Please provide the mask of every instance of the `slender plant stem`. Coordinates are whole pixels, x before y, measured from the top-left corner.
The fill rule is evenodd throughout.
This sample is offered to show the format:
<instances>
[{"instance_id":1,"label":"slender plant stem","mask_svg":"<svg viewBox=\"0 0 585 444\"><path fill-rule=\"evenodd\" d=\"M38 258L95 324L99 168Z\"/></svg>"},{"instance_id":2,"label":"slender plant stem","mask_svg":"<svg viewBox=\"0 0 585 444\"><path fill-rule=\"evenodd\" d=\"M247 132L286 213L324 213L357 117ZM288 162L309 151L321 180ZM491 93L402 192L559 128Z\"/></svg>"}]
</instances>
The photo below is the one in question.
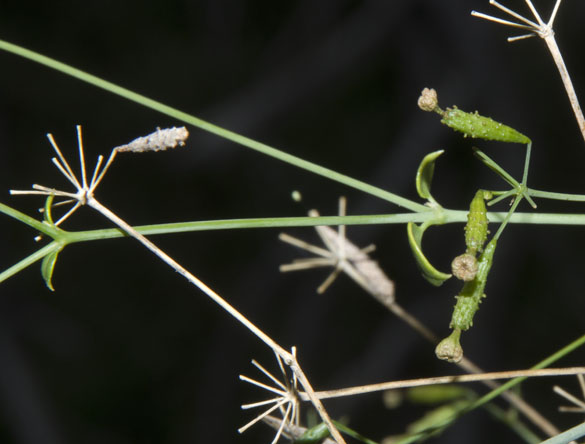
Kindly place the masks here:
<instances>
[{"instance_id":1,"label":"slender plant stem","mask_svg":"<svg viewBox=\"0 0 585 444\"><path fill-rule=\"evenodd\" d=\"M528 142L526 149L526 152L524 168L522 182L523 187L527 187L528 174L529 170L530 159L531 159L532 142Z\"/></svg>"},{"instance_id":2,"label":"slender plant stem","mask_svg":"<svg viewBox=\"0 0 585 444\"><path fill-rule=\"evenodd\" d=\"M536 370L545 368L571 352L585 344L585 335L583 335L545 359L531 368ZM521 376L507 382L495 390L485 395L474 403L470 408L471 409L482 405L498 396L505 391L524 381L527 377Z\"/></svg>"},{"instance_id":3,"label":"slender plant stem","mask_svg":"<svg viewBox=\"0 0 585 444\"><path fill-rule=\"evenodd\" d=\"M582 437L585 436L585 422L584 422L553 437L540 443L543 444L565 444L569 442Z\"/></svg>"},{"instance_id":4,"label":"slender plant stem","mask_svg":"<svg viewBox=\"0 0 585 444\"><path fill-rule=\"evenodd\" d=\"M442 209L441 217L432 212L418 213L404 213L384 215L271 218L255 219L240 219L184 222L176 223L147 225L134 227L135 231L147 236L159 234L171 234L187 232L229 229L297 227L303 226L334 225L402 224L409 222L424 222L434 220L439 216L442 223L466 223L468 211ZM0 283L57 249L71 243L126 237L126 231L116 228L69 232L41 222L4 204L0 203L0 212L8 215L31 226L50 237L56 239L59 246L55 245L49 248L44 248L23 259L0 274ZM515 212L510 218L509 223L560 225L585 225L585 214L522 213ZM488 214L491 223L497 223L503 221L509 213L493 212Z\"/></svg>"},{"instance_id":5,"label":"slender plant stem","mask_svg":"<svg viewBox=\"0 0 585 444\"><path fill-rule=\"evenodd\" d=\"M62 231L57 227L42 222L34 218L11 207L0 202L0 212L20 221L25 224L54 238L59 237Z\"/></svg>"},{"instance_id":6,"label":"slender plant stem","mask_svg":"<svg viewBox=\"0 0 585 444\"><path fill-rule=\"evenodd\" d=\"M332 436L340 444L346 443L326 411L320 399L316 397L313 389L294 355L283 348L218 294L163 251L147 238L138 232L123 220L89 194L86 198L86 204L97 211L138 241L164 262L194 285L243 325L280 356L296 375L299 381L304 388L308 397L311 401L328 427Z\"/></svg>"},{"instance_id":7,"label":"slender plant stem","mask_svg":"<svg viewBox=\"0 0 585 444\"><path fill-rule=\"evenodd\" d=\"M503 232L506 226L509 222L520 202L522 199L522 195L520 194L521 195L517 195L506 217L502 223L500 225L493 237L494 240L497 241Z\"/></svg>"},{"instance_id":8,"label":"slender plant stem","mask_svg":"<svg viewBox=\"0 0 585 444\"><path fill-rule=\"evenodd\" d=\"M585 119L577 96L572 82L561 53L559 49L554 36L554 32L550 32L543 37L548 49L551 54L559 72L578 124L582 136L585 141Z\"/></svg>"},{"instance_id":9,"label":"slender plant stem","mask_svg":"<svg viewBox=\"0 0 585 444\"><path fill-rule=\"evenodd\" d=\"M541 444L541 439L535 434L522 422L515 416L511 415L509 411L499 407L493 403L489 403L483 406L492 416L509 427L525 441L530 444Z\"/></svg>"},{"instance_id":10,"label":"slender plant stem","mask_svg":"<svg viewBox=\"0 0 585 444\"><path fill-rule=\"evenodd\" d=\"M0 49L4 50L56 70L134 102L221 137L275 158L284 162L359 190L413 211L431 211L428 207L379 188L292 155L288 154L262 143L215 125L120 86L38 53L0 39Z\"/></svg>"},{"instance_id":11,"label":"slender plant stem","mask_svg":"<svg viewBox=\"0 0 585 444\"><path fill-rule=\"evenodd\" d=\"M4 281L13 276L24 269L42 259L46 256L53 253L63 248L58 241L53 241L20 261L16 264L7 269L0 273L0 283Z\"/></svg>"},{"instance_id":12,"label":"slender plant stem","mask_svg":"<svg viewBox=\"0 0 585 444\"><path fill-rule=\"evenodd\" d=\"M569 368L552 368L496 372L437 377L423 378L410 380L392 381L383 383L352 387L342 389L314 392L321 399L334 398L364 394L381 391L430 385L460 383L475 382L493 380L519 378L555 376L570 375L575 375L585 373L585 367L571 367ZM302 400L308 400L307 396L301 393Z\"/></svg>"},{"instance_id":13,"label":"slender plant stem","mask_svg":"<svg viewBox=\"0 0 585 444\"><path fill-rule=\"evenodd\" d=\"M187 232L230 229L264 228L307 227L322 225L340 225L404 224L409 222L422 223L429 221L439 221L443 224L467 222L468 211L462 210L453 210L442 208L440 212L406 213L367 215L272 218L255 218L197 221L144 225L133 228L144 235L167 234L174 234ZM68 243L106 239L126 236L123 230L117 229L102 229L72 232L66 231L35 219L7 205L0 203L0 212L14 218L51 237L62 239L64 244ZM510 217L509 224L585 225L585 214L537 213L516 212ZM503 222L509 212L490 212L487 215L491 223ZM545 194L554 194L553 199L564 199L567 194L543 192L532 190L534 196L546 198ZM566 198L565 200L578 200Z\"/></svg>"},{"instance_id":14,"label":"slender plant stem","mask_svg":"<svg viewBox=\"0 0 585 444\"><path fill-rule=\"evenodd\" d=\"M142 234L138 232L106 207L92 197L88 197L87 201L87 205L93 208L118 226L132 237L136 239L157 256L177 272L202 291L221 307L245 326L260 339L279 354L284 360L290 360L291 355L277 344L266 334L253 324L231 305L199 279L192 274L168 255Z\"/></svg>"},{"instance_id":15,"label":"slender plant stem","mask_svg":"<svg viewBox=\"0 0 585 444\"><path fill-rule=\"evenodd\" d=\"M585 202L585 195L577 194L558 193L554 192L536 190L528 187L527 191L529 195L538 198L566 201L581 202Z\"/></svg>"},{"instance_id":16,"label":"slender plant stem","mask_svg":"<svg viewBox=\"0 0 585 444\"><path fill-rule=\"evenodd\" d=\"M510 391L502 392L502 396L513 406L527 418L536 426L549 436L558 433L558 429L536 409L522 398L515 393ZM391 304L383 304L400 319L405 322L421 335L435 345L439 342L439 338L428 328L394 301ZM468 373L479 374L486 373L473 362L464 356L456 365L463 369ZM497 389L500 385L492 379L480 381L485 385L493 390Z\"/></svg>"}]
</instances>

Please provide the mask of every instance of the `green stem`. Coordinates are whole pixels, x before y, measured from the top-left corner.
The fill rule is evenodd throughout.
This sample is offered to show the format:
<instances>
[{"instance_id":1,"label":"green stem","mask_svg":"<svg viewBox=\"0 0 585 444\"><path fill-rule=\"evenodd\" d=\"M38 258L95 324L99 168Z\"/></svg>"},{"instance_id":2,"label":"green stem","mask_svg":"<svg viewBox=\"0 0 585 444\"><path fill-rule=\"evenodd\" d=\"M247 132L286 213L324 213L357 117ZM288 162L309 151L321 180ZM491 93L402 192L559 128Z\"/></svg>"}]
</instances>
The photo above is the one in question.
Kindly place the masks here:
<instances>
[{"instance_id":1,"label":"green stem","mask_svg":"<svg viewBox=\"0 0 585 444\"><path fill-rule=\"evenodd\" d=\"M514 195L517 195L517 191L514 189L513 189L503 192L493 192L494 195L498 195L498 197L490 200L487 204L488 206L492 206L500 202L501 201L506 199Z\"/></svg>"},{"instance_id":2,"label":"green stem","mask_svg":"<svg viewBox=\"0 0 585 444\"><path fill-rule=\"evenodd\" d=\"M517 195L506 217L499 227L493 238L493 239L497 241L501 235L506 226L509 222L514 214L517 207L521 201L522 199L522 195Z\"/></svg>"},{"instance_id":3,"label":"green stem","mask_svg":"<svg viewBox=\"0 0 585 444\"><path fill-rule=\"evenodd\" d=\"M540 198L565 201L581 202L585 202L585 195L575 194L571 194L551 192L536 190L528 187L527 192L530 196Z\"/></svg>"},{"instance_id":4,"label":"green stem","mask_svg":"<svg viewBox=\"0 0 585 444\"><path fill-rule=\"evenodd\" d=\"M196 221L145 225L133 227L143 235L172 234L198 231L232 229L264 228L308 227L322 225L359 225L419 223L432 222L444 224L451 223L463 223L467 221L468 212L464 210L455 210L443 209L438 213L433 212L415 213L404 213L373 215L303 217L263 218L233 219L224 220ZM0 203L0 213L4 213L19 220L51 237L62 239L64 243L70 243L123 237L127 236L119 229L104 229L70 232L57 228L39 221L4 204ZM569 225L585 225L585 214L529 213L516 213L510 216L509 223L522 224ZM488 212L489 223L500 223L505 220L510 212Z\"/></svg>"},{"instance_id":5,"label":"green stem","mask_svg":"<svg viewBox=\"0 0 585 444\"><path fill-rule=\"evenodd\" d=\"M541 443L541 439L533 432L520 420L516 414L510 414L510 411L505 410L498 406L492 403L489 403L483 406L491 415L509 427L526 442L530 444L537 444ZM516 413L516 411L512 412Z\"/></svg>"},{"instance_id":6,"label":"green stem","mask_svg":"<svg viewBox=\"0 0 585 444\"><path fill-rule=\"evenodd\" d=\"M366 444L377 444L376 442L369 439L365 437L359 433L353 430L346 426L342 423L334 420L332 421L339 430L344 433L353 438Z\"/></svg>"},{"instance_id":7,"label":"green stem","mask_svg":"<svg viewBox=\"0 0 585 444\"><path fill-rule=\"evenodd\" d=\"M257 228L277 228L325 225L340 225L401 224L411 222L422 223L440 220L440 223L463 223L467 221L467 211L449 210L442 209L440 214L433 212L380 215L305 217L242 219L184 222L178 223L145 225L133 227L144 236L213 230ZM0 211L23 222L55 239L53 242L20 261L0 274L0 283L59 248L72 243L124 237L128 236L119 228L69 232L41 222L27 215L0 203ZM571 225L585 225L585 214L572 215L558 214L526 213L515 213L509 219L510 223L548 224ZM505 220L509 213L487 213L492 223Z\"/></svg>"},{"instance_id":8,"label":"green stem","mask_svg":"<svg viewBox=\"0 0 585 444\"><path fill-rule=\"evenodd\" d=\"M531 156L532 142L527 143L526 153L525 162L523 174L522 184L525 188L527 186L527 182L529 169L529 165Z\"/></svg>"},{"instance_id":9,"label":"green stem","mask_svg":"<svg viewBox=\"0 0 585 444\"><path fill-rule=\"evenodd\" d=\"M540 444L565 444L579 438L585 436L585 423L576 426L563 432L556 436L542 442Z\"/></svg>"},{"instance_id":10,"label":"green stem","mask_svg":"<svg viewBox=\"0 0 585 444\"><path fill-rule=\"evenodd\" d=\"M412 211L429 211L428 207L379 188L292 155L288 154L262 143L215 125L120 86L38 53L0 39L0 49L33 61L125 98L129 100L216 135L267 155L297 167L375 196Z\"/></svg>"},{"instance_id":11,"label":"green stem","mask_svg":"<svg viewBox=\"0 0 585 444\"><path fill-rule=\"evenodd\" d=\"M530 368L535 369L541 369L547 367L576 349L585 344L585 334L537 364ZM527 379L527 377L518 377L506 382L496 389L488 393L479 399L466 409L466 411L472 410L490 401L505 391L510 389Z\"/></svg>"},{"instance_id":12,"label":"green stem","mask_svg":"<svg viewBox=\"0 0 585 444\"><path fill-rule=\"evenodd\" d=\"M474 155L480 159L484 164L498 175L510 185L516 189L520 188L520 184L496 162L480 150L475 147L473 149Z\"/></svg>"},{"instance_id":13,"label":"green stem","mask_svg":"<svg viewBox=\"0 0 585 444\"><path fill-rule=\"evenodd\" d=\"M469 412L488 403L501 394L519 384L529 377L518 377L508 381L462 409L446 422L444 426L412 436L412 440L404 442L413 442L424 437L427 437L440 432L451 425L457 419L464 414ZM561 349L554 353L531 368L534 369L540 369L548 367L555 362L585 344L585 334ZM565 444L567 441L557 441L546 441L547 444ZM583 433L583 427L579 430Z\"/></svg>"},{"instance_id":14,"label":"green stem","mask_svg":"<svg viewBox=\"0 0 585 444\"><path fill-rule=\"evenodd\" d=\"M46 224L34 218L11 207L0 202L0 212L20 221L25 224L53 238L58 237L61 230L53 225Z\"/></svg>"},{"instance_id":15,"label":"green stem","mask_svg":"<svg viewBox=\"0 0 585 444\"><path fill-rule=\"evenodd\" d=\"M61 243L54 241L41 248L12 266L0 273L0 283L6 280L29 266L42 259L46 256L62 248Z\"/></svg>"}]
</instances>

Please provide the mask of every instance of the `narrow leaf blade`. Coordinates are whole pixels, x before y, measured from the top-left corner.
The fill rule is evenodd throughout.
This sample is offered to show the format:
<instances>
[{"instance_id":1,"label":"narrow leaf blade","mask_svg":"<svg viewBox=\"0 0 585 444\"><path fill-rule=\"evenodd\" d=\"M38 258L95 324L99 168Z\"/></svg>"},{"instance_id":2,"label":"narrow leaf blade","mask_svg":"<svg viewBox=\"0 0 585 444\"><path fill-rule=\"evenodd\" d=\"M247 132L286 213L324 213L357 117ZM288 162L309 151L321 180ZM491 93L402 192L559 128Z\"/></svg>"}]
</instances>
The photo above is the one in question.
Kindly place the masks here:
<instances>
[{"instance_id":1,"label":"narrow leaf blade","mask_svg":"<svg viewBox=\"0 0 585 444\"><path fill-rule=\"evenodd\" d=\"M54 270L55 265L57 261L58 255L61 250L59 249L45 256L42 261L41 266L41 273L46 285L51 291L55 291L52 282L52 278Z\"/></svg>"},{"instance_id":2,"label":"narrow leaf blade","mask_svg":"<svg viewBox=\"0 0 585 444\"><path fill-rule=\"evenodd\" d=\"M407 231L409 244L424 278L433 285L438 286L442 285L443 282L449 279L452 275L441 272L434 267L427 259L422 251L421 242L422 244L422 237L426 229L411 222L407 226Z\"/></svg>"},{"instance_id":3,"label":"narrow leaf blade","mask_svg":"<svg viewBox=\"0 0 585 444\"><path fill-rule=\"evenodd\" d=\"M443 154L444 150L439 150L426 155L421 162L416 173L416 188L418 193L421 198L434 202L435 201L431 194L431 187L434 170L435 161L439 156Z\"/></svg>"}]
</instances>

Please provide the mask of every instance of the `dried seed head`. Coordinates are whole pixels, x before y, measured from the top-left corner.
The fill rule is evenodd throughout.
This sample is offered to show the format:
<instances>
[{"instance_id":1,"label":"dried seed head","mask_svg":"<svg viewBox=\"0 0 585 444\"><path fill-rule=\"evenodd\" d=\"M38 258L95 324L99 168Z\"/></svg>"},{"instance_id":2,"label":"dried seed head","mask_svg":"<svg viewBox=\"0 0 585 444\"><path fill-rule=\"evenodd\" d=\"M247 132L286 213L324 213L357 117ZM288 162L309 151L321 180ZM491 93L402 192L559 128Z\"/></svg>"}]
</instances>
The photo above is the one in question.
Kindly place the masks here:
<instances>
[{"instance_id":1,"label":"dried seed head","mask_svg":"<svg viewBox=\"0 0 585 444\"><path fill-rule=\"evenodd\" d=\"M463 357L463 350L460 344L460 338L461 330L455 329L451 334L451 335L441 341L436 347L435 352L437 358L453 363L457 363L461 361Z\"/></svg>"},{"instance_id":2,"label":"dried seed head","mask_svg":"<svg viewBox=\"0 0 585 444\"><path fill-rule=\"evenodd\" d=\"M419 108L423 110L428 112L435 111L438 106L438 99L436 90L427 88L424 88L418 100L418 104Z\"/></svg>"},{"instance_id":3,"label":"dried seed head","mask_svg":"<svg viewBox=\"0 0 585 444\"><path fill-rule=\"evenodd\" d=\"M472 281L475 277L477 273L478 269L478 262L476 258L470 254L466 253L456 257L452 262L451 266L453 275L459 279L467 282Z\"/></svg>"},{"instance_id":4,"label":"dried seed head","mask_svg":"<svg viewBox=\"0 0 585 444\"><path fill-rule=\"evenodd\" d=\"M165 150L171 148L175 148L177 145L184 146L189 134L185 127L174 127L172 128L163 129L157 128L156 132L143 137L139 137L128 144L116 147L115 150L119 152L134 152L157 151Z\"/></svg>"}]
</instances>

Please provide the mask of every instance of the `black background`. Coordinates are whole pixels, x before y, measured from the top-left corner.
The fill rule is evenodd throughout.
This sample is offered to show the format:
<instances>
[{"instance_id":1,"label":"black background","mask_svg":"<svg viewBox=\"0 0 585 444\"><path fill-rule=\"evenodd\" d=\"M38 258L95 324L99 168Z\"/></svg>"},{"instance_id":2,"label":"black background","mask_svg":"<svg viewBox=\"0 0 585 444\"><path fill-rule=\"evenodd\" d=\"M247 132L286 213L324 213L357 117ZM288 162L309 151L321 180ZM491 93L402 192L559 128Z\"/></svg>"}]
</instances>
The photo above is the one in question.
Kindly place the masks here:
<instances>
[{"instance_id":1,"label":"black background","mask_svg":"<svg viewBox=\"0 0 585 444\"><path fill-rule=\"evenodd\" d=\"M465 209L477 188L501 189L505 184L471 156L471 144L416 107L416 98L424 86L437 88L441 105L481 111L528 134L534 142L530 185L551 191L583 193L585 150L556 69L542 41L535 39L509 44L504 39L515 31L469 16L472 9L495 13L486 0L292 1L194 1L0 3L0 38L37 51L229 129L414 200L414 172L425 153L446 148L436 167L433 194L445 207ZM45 287L36 264L2 284L0 291L0 440L7 443L137 443L270 442L273 433L262 424L239 436L235 430L254 416L238 406L267 396L237 380L239 374L262 378L250 364L252 357L277 372L272 354L263 344L134 241L118 239L70 246L61 254L54 276L55 293ZM304 254L277 241L278 229L186 233L152 238L160 246L227 299L285 347L298 346L300 361L315 387L321 389L460 372L456 367L436 360L431 346L342 276L323 296L314 292L329 271L317 270L280 275L277 266ZM190 127L188 147L173 152L119 157L96 197L131 224L234 218L303 215L306 209L290 200L291 190L300 189L306 206L319 208L322 214L335 214L338 195L348 196L350 214L393 213L396 207ZM467 356L487 370L526 369L583 333L585 307L581 228L512 225L500 241L485 300L472 330L462 337ZM134 138L180 122L10 54L0 52L0 200L32 215L43 200L32 197L9 197L8 189L28 189L33 182L60 188L68 186L50 162L52 152L44 134L51 131L72 163L76 155L75 124L82 124L88 161ZM398 301L440 335L447 334L456 281L435 289L421 279L409 250L403 225L348 227L349 236L357 245L377 244L376 258L396 283ZM326 402L332 416L349 418L351 426L376 440L401 431L423 411L410 405L398 410L386 410L379 394ZM579 94L584 90L582 2L565 2L556 21L557 37ZM480 410L469 415L434 442L520 442L519 438ZM555 382L578 394L576 379L533 380L524 385L525 398L563 429L580 419L555 412L561 400L550 390ZM6 268L37 249L31 230L7 217L0 217L0 268ZM430 229L424 249L441 270L464 248L461 224ZM524 154L522 146L475 142L519 178ZM63 226L70 230L109 227L110 222L84 208ZM539 201L539 212L583 212L581 205ZM314 230L307 228L286 231L317 244ZM577 351L557 365L582 365L583 351ZM553 1L534 1L546 18ZM525 13L525 2L509 0L509 6Z\"/></svg>"}]
</instances>

